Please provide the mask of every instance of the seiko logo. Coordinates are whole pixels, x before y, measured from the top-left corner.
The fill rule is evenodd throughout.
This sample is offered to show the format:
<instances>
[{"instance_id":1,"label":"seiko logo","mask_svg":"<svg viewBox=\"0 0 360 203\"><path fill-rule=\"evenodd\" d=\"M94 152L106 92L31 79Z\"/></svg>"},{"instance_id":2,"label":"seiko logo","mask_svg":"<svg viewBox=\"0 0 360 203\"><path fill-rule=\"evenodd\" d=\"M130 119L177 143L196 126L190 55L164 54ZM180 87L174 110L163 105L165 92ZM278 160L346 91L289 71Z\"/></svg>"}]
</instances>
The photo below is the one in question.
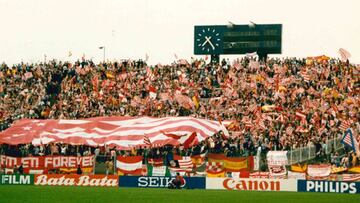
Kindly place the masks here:
<instances>
[{"instance_id":1,"label":"seiko logo","mask_svg":"<svg viewBox=\"0 0 360 203\"><path fill-rule=\"evenodd\" d=\"M268 181L266 180L262 181L242 180L237 180L229 178L223 181L223 186L225 189L232 190L260 190L279 191L280 189L280 182L278 181Z\"/></svg>"},{"instance_id":2,"label":"seiko logo","mask_svg":"<svg viewBox=\"0 0 360 203\"><path fill-rule=\"evenodd\" d=\"M138 180L138 187L168 187L169 183L175 178L165 177L139 177ZM185 182L181 187L184 187L186 185L186 181L184 178Z\"/></svg>"}]
</instances>

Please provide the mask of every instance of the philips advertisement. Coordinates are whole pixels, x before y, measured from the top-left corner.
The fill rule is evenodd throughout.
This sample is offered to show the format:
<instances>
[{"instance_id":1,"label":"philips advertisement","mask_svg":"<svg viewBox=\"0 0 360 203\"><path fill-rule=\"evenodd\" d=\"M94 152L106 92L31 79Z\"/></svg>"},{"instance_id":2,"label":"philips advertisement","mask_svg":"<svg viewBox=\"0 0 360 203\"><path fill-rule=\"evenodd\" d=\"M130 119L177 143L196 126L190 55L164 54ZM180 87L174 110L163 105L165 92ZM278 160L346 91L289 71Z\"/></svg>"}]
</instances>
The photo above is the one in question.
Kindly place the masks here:
<instances>
[{"instance_id":1,"label":"philips advertisement","mask_svg":"<svg viewBox=\"0 0 360 203\"><path fill-rule=\"evenodd\" d=\"M120 176L119 179L119 187L135 187L156 188L166 188L168 187L170 182L175 178L171 177L157 177L135 176ZM181 185L182 188L199 189L205 189L205 178L201 177L184 177L185 180L183 185Z\"/></svg>"},{"instance_id":2,"label":"philips advertisement","mask_svg":"<svg viewBox=\"0 0 360 203\"><path fill-rule=\"evenodd\" d=\"M298 180L298 191L301 192L319 192L340 193L349 193L351 194L360 193L360 182L339 182L335 181L305 180Z\"/></svg>"}]
</instances>

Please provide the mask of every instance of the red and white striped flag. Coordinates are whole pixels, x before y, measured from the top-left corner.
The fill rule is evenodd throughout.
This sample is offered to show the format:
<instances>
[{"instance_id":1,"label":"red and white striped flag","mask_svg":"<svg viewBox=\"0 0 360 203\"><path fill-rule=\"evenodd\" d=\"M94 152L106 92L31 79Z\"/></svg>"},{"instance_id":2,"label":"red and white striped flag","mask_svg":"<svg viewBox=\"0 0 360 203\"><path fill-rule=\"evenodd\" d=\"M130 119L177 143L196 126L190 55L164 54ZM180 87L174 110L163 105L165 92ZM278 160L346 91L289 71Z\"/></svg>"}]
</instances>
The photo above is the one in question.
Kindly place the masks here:
<instances>
[{"instance_id":1,"label":"red and white striped flag","mask_svg":"<svg viewBox=\"0 0 360 203\"><path fill-rule=\"evenodd\" d=\"M292 134L294 130L295 129L291 126L288 126L286 129L286 134L290 136L291 134L292 136Z\"/></svg>"},{"instance_id":2,"label":"red and white striped flag","mask_svg":"<svg viewBox=\"0 0 360 203\"><path fill-rule=\"evenodd\" d=\"M177 162L178 160L179 167L170 167L170 170L174 172L191 172L193 167L192 159L188 156L184 156L180 157L179 156L175 156L174 159L178 159Z\"/></svg>"},{"instance_id":3,"label":"red and white striped flag","mask_svg":"<svg viewBox=\"0 0 360 203\"><path fill-rule=\"evenodd\" d=\"M310 75L306 72L300 72L300 76L305 80L303 81L309 82L311 79L311 75Z\"/></svg>"},{"instance_id":4,"label":"red and white striped flag","mask_svg":"<svg viewBox=\"0 0 360 203\"><path fill-rule=\"evenodd\" d=\"M360 181L360 174L343 174L342 176L342 180L344 181L348 181L352 182L356 181Z\"/></svg>"},{"instance_id":5,"label":"red and white striped flag","mask_svg":"<svg viewBox=\"0 0 360 203\"><path fill-rule=\"evenodd\" d=\"M117 171L123 174L141 175L142 171L142 163L143 157L141 156L131 156L127 157L119 156L117 158L116 165Z\"/></svg>"},{"instance_id":6,"label":"red and white striped flag","mask_svg":"<svg viewBox=\"0 0 360 203\"><path fill-rule=\"evenodd\" d=\"M193 166L192 160L191 157L187 156L183 156L182 159L178 160L179 164L179 167L182 168L192 168Z\"/></svg>"},{"instance_id":7,"label":"red and white striped flag","mask_svg":"<svg viewBox=\"0 0 360 203\"><path fill-rule=\"evenodd\" d=\"M351 122L348 120L342 120L340 126L339 125L340 130L345 131L351 126Z\"/></svg>"},{"instance_id":8,"label":"red and white striped flag","mask_svg":"<svg viewBox=\"0 0 360 203\"><path fill-rule=\"evenodd\" d=\"M344 135L341 141L342 143L352 148L356 153L358 155L360 154L359 145L353 134L353 132L351 128L348 128L344 134Z\"/></svg>"},{"instance_id":9,"label":"red and white striped flag","mask_svg":"<svg viewBox=\"0 0 360 203\"><path fill-rule=\"evenodd\" d=\"M347 61L351 56L351 54L346 50L342 48L340 48L339 51L338 51L341 57L342 62L343 61Z\"/></svg>"},{"instance_id":10,"label":"red and white striped flag","mask_svg":"<svg viewBox=\"0 0 360 203\"><path fill-rule=\"evenodd\" d=\"M296 115L295 113L296 118L300 119L301 120L306 119L306 114L300 111L296 111Z\"/></svg>"},{"instance_id":11,"label":"red and white striped flag","mask_svg":"<svg viewBox=\"0 0 360 203\"><path fill-rule=\"evenodd\" d=\"M152 145L152 144L148 136L144 136L144 144L151 147Z\"/></svg>"}]
</instances>

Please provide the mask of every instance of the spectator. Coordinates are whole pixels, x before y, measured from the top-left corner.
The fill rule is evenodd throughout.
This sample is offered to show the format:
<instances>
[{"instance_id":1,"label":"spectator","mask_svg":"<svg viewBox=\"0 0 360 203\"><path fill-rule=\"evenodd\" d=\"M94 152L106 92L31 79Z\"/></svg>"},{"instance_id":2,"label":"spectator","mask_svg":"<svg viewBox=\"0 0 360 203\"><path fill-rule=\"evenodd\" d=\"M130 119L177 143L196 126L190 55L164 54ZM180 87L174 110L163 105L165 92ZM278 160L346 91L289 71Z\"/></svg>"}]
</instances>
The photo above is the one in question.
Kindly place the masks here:
<instances>
[{"instance_id":1,"label":"spectator","mask_svg":"<svg viewBox=\"0 0 360 203\"><path fill-rule=\"evenodd\" d=\"M81 165L78 165L77 170L77 172L75 172L79 175L82 175L83 172L80 166Z\"/></svg>"}]
</instances>

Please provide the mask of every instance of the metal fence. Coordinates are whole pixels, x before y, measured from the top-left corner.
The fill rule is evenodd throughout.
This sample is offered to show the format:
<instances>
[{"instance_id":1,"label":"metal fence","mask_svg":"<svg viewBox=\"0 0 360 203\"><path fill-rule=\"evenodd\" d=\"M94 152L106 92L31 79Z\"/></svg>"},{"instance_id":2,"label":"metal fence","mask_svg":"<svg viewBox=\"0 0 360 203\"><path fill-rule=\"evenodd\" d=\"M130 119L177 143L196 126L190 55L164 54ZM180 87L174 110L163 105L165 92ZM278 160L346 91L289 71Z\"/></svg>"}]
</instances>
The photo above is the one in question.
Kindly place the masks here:
<instances>
[{"instance_id":1,"label":"metal fence","mask_svg":"<svg viewBox=\"0 0 360 203\"><path fill-rule=\"evenodd\" d=\"M299 148L289 151L288 152L287 154L289 162L288 163L289 165L302 162L313 159L316 157L316 149L314 145L310 145L312 146L308 146ZM322 145L322 149L325 154L327 155L331 153L339 150L345 147L343 145L341 142L341 137L338 138L336 138L327 140L326 144Z\"/></svg>"}]
</instances>

